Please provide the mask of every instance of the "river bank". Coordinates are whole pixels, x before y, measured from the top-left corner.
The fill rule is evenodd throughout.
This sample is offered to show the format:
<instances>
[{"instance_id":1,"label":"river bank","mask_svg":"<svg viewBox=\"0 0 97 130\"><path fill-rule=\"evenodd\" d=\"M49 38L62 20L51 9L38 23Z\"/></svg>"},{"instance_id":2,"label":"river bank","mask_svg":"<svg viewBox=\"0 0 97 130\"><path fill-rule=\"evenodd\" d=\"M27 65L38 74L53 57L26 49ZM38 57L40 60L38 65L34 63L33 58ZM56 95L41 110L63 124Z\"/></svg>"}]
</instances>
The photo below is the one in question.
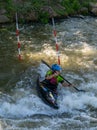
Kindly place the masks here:
<instances>
[{"instance_id":1,"label":"river bank","mask_svg":"<svg viewBox=\"0 0 97 130\"><path fill-rule=\"evenodd\" d=\"M56 2L52 0L44 0L30 1L32 0L26 1L21 0L17 1L15 0L11 0L6 2L2 1L1 2L0 8L1 6L0 13L0 23L11 23L15 21L15 14L17 11L18 15L20 24L21 23L27 22L31 21L36 22L48 23L49 19L53 17L58 18L66 18L70 16L88 15L97 16L97 2L94 1L96 0L90 0L83 2L85 1L79 0L74 0L71 4L71 1L69 0L68 1L64 0L57 0Z\"/></svg>"}]
</instances>

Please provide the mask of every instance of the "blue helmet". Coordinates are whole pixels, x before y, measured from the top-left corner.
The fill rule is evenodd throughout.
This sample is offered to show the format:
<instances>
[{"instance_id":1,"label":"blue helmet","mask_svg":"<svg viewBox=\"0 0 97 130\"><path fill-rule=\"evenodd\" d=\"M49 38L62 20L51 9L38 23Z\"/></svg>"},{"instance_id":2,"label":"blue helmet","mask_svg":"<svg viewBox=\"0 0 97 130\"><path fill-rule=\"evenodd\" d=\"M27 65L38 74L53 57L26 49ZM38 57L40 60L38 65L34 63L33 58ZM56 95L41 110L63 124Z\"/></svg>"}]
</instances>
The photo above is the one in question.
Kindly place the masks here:
<instances>
[{"instance_id":1,"label":"blue helmet","mask_svg":"<svg viewBox=\"0 0 97 130\"><path fill-rule=\"evenodd\" d=\"M59 71L63 69L59 66L61 65L55 64L53 64L51 68L52 68L53 71Z\"/></svg>"}]
</instances>

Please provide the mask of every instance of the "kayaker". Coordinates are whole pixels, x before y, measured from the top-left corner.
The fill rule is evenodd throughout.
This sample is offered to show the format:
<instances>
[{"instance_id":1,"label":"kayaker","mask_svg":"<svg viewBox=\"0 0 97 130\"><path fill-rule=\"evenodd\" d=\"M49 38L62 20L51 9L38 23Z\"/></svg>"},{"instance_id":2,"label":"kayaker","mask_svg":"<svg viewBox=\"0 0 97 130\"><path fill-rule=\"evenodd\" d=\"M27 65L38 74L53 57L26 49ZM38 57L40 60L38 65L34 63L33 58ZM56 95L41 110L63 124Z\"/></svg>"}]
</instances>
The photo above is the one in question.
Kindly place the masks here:
<instances>
[{"instance_id":1,"label":"kayaker","mask_svg":"<svg viewBox=\"0 0 97 130\"><path fill-rule=\"evenodd\" d=\"M45 86L52 90L56 92L57 92L57 87L60 82L63 86L67 87L65 86L73 86L71 85L70 84L65 82L64 80L60 75L62 70L61 66L57 64L53 64L51 68L52 70L47 71L45 78L46 79L41 82L45 85L47 85Z\"/></svg>"}]
</instances>

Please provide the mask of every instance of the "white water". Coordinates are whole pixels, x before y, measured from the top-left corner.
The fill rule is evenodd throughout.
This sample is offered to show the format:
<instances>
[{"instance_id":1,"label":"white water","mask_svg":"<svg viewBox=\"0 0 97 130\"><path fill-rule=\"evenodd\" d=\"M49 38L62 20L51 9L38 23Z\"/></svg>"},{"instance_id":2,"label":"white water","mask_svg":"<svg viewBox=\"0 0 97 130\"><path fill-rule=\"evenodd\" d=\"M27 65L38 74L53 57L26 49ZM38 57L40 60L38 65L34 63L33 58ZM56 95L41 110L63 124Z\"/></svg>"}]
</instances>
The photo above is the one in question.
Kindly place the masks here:
<instances>
[{"instance_id":1,"label":"white water","mask_svg":"<svg viewBox=\"0 0 97 130\"><path fill-rule=\"evenodd\" d=\"M83 89L87 91L85 93L81 92L75 92L77 91L73 88L67 88L69 87L64 88L60 84L58 88L59 92L58 103L60 107L58 110L54 110L54 109L48 106L39 98L35 89L36 85L34 86L28 86L24 88L21 87L23 86L25 78L24 76L23 79L19 82L17 83L16 88L11 91L13 91L11 96L8 96L8 100L6 100L2 98L0 100L0 116L5 119L6 119L7 124L3 123L3 125L1 122L1 130L3 130L2 126L3 127L5 127L8 123L8 119L9 121L9 122L13 120L14 121L12 125L12 126L9 127L9 129L15 128L13 129L21 129L18 125L25 122L41 122L43 118L44 123L45 122L48 122L47 128L45 128L45 125L35 129L36 130L40 129L41 130L57 129L57 127L60 128L61 124L67 124L68 122L72 125L74 126L76 124L85 128L85 124L87 129L90 123L97 123L97 119L94 112L94 114L93 115L93 111L90 110L90 108L97 109L97 103L96 105L97 100L97 96L96 92L97 90L97 86L96 88L97 83L90 81L90 83L83 84L83 82L79 87L79 89ZM41 73L42 76L44 76L46 71L48 70L47 66L43 65L45 64L40 64L39 68L38 66L38 72L36 73ZM40 118L34 120L33 117L34 115L46 115L46 117L42 117L40 116ZM70 116L63 117L64 113L66 114L67 112L69 115ZM34 79L32 77L28 77L30 81L32 79ZM33 69L30 68L30 70L33 74ZM77 79L77 76L72 75L73 77ZM27 128L23 128L23 130L27 130ZM68 123L68 127L69 129L69 125ZM47 116L51 116L51 119L50 117ZM34 82L33 80L31 81ZM49 117L49 121L48 120Z\"/></svg>"},{"instance_id":2,"label":"white water","mask_svg":"<svg viewBox=\"0 0 97 130\"><path fill-rule=\"evenodd\" d=\"M76 85L77 89L82 89L86 91L85 93L81 92L77 92L74 88L65 87L65 88L60 85L58 87L59 96L58 97L58 103L60 107L58 110L56 110L46 105L38 96L36 89L36 80L39 73L43 77L48 69L45 65L40 63L41 58L45 60L50 64L54 63L52 62L57 62L56 53L54 46L52 46L51 41L42 42L43 43L42 48L40 51L32 53L32 51L28 51L22 52L27 54L30 61L35 60L33 61L38 61L37 66L35 65L26 69L26 71L21 75L19 80L18 80L13 88L10 93L6 93L0 92L0 118L1 116L0 125L0 129L3 130L53 130L51 129L60 130L65 130L63 129L72 130L96 130L97 128L97 90L97 62L97 56L96 33L96 29L91 32L85 23L83 28L83 21L79 20L71 20L65 21L57 25L59 33L58 32L59 39L61 39L63 43L62 46L60 42L61 50L61 63L63 70L62 74L67 80ZM91 42L88 42L90 38ZM52 38L50 36L50 41ZM12 83L8 85L13 85ZM91 25L92 30L92 23ZM36 45L39 47L41 46ZM75 25L76 22L76 27ZM29 45L30 46L33 44Z\"/></svg>"}]
</instances>

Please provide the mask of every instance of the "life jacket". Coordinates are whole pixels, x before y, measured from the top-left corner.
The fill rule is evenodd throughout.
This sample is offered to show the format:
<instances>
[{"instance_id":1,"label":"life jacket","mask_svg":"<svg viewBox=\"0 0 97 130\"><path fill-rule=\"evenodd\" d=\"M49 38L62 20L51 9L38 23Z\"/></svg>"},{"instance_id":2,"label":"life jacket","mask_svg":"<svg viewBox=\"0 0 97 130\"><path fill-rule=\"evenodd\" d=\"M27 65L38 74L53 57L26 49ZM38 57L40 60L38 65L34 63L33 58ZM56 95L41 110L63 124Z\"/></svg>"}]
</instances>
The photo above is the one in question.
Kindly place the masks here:
<instances>
[{"instance_id":1,"label":"life jacket","mask_svg":"<svg viewBox=\"0 0 97 130\"><path fill-rule=\"evenodd\" d=\"M57 83L57 79L58 78L54 77L50 79L49 78L49 82L54 85L55 85L59 84Z\"/></svg>"},{"instance_id":2,"label":"life jacket","mask_svg":"<svg viewBox=\"0 0 97 130\"><path fill-rule=\"evenodd\" d=\"M55 77L50 78L52 79L48 79L48 82L52 85L58 86L56 85L58 85L57 76ZM54 73L50 70L49 70L46 75L46 76L50 75L49 76L53 74Z\"/></svg>"},{"instance_id":3,"label":"life jacket","mask_svg":"<svg viewBox=\"0 0 97 130\"><path fill-rule=\"evenodd\" d=\"M63 83L64 81L64 80L61 76L58 76L54 77L48 80L46 79L43 81L41 82L50 88L55 89L57 88L58 84L59 83ZM47 70L46 76L48 76L49 74L49 76L53 74L53 73L50 69L48 72Z\"/></svg>"}]
</instances>

